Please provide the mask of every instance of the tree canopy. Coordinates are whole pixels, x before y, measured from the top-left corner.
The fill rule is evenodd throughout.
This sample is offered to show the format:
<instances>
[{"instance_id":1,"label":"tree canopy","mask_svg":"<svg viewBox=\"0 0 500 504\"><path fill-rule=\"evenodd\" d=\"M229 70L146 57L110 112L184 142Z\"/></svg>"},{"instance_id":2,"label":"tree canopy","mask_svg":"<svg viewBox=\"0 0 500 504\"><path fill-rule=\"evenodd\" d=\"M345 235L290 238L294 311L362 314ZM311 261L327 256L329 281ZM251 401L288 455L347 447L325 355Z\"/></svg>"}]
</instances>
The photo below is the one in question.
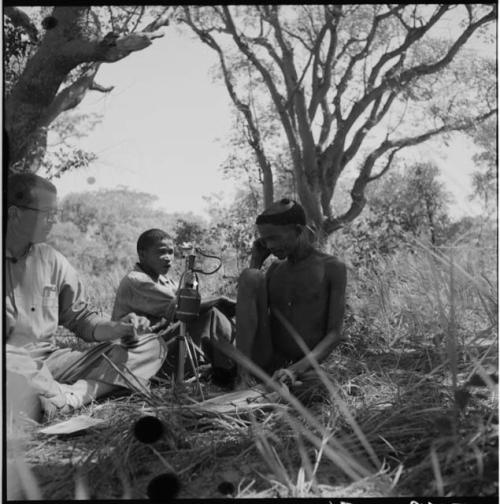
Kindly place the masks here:
<instances>
[{"instance_id":1,"label":"tree canopy","mask_svg":"<svg viewBox=\"0 0 500 504\"><path fill-rule=\"evenodd\" d=\"M421 143L437 135L470 128L496 113L494 60L478 56L469 46L474 37L489 35L487 29L496 21L497 5L397 4L350 5L327 5L185 6L179 19L218 55L222 79L233 102L246 124L246 138L255 155L262 182L264 205L268 205L274 198L276 171L268 152L276 142L276 129L270 128L270 122L278 125L286 146L289 165L293 172L298 196L311 222L326 235L356 218L366 205L365 190L368 184L384 175L400 149ZM333 213L332 200L340 177L348 168L359 171L351 189L351 203L339 216Z\"/></svg>"}]
</instances>

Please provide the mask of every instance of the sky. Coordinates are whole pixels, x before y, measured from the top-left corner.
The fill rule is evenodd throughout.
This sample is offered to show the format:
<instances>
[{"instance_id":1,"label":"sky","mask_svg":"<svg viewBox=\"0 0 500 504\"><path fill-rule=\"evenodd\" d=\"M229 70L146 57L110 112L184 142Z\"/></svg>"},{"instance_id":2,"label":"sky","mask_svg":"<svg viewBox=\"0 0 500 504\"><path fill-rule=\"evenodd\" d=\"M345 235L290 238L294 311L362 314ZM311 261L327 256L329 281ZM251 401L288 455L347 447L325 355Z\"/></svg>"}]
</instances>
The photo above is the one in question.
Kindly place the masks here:
<instances>
[{"instance_id":1,"label":"sky","mask_svg":"<svg viewBox=\"0 0 500 504\"><path fill-rule=\"evenodd\" d=\"M223 201L231 202L235 193L235 182L223 178L220 167L228 152L223 143L229 136L232 126L231 117L232 103L222 82L214 82L209 71L217 61L215 52L200 42L171 28L166 28L164 37L154 40L151 46L112 64L102 64L95 81L104 86L116 86L111 93L89 92L78 108L79 112L94 112L103 114L103 121L79 144L84 148L97 154L99 159L89 167L65 174L55 181L61 197L70 193L122 186L152 194L158 197L156 205L168 212L192 212L207 218L205 197L216 192ZM441 170L441 178L455 199L450 212L455 218L480 212L479 205L467 200L471 189L471 174L475 166L471 158L475 151L473 143L462 135L446 147L437 142L429 142L403 151L405 159L434 161Z\"/></svg>"},{"instance_id":2,"label":"sky","mask_svg":"<svg viewBox=\"0 0 500 504\"><path fill-rule=\"evenodd\" d=\"M234 182L222 179L219 169L227 154L222 142L229 135L231 126L230 100L223 84L213 83L208 71L216 60L210 49L197 42L178 35L174 29L167 29L163 38L154 40L151 46L112 64L102 64L95 81L104 86L116 86L109 95L90 91L78 108L79 112L103 113L103 120L79 145L98 155L98 161L88 168L65 174L56 182L60 196L73 192L115 187L120 185L159 196L158 206L169 212L193 212L203 215L205 203L202 196L222 192L230 199L234 193Z\"/></svg>"}]
</instances>

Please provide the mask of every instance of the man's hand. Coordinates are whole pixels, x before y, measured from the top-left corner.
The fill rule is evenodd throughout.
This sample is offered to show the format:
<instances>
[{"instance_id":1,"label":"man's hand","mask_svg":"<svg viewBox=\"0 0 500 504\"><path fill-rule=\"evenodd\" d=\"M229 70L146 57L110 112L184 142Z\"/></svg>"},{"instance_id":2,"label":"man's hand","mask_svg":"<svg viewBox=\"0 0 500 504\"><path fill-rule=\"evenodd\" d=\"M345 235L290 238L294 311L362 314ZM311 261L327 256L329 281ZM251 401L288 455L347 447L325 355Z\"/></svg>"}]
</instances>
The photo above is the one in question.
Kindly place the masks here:
<instances>
[{"instance_id":1,"label":"man's hand","mask_svg":"<svg viewBox=\"0 0 500 504\"><path fill-rule=\"evenodd\" d=\"M234 317L235 313L236 301L228 297L222 296L210 297L212 298L203 299L200 308L200 313L203 313L209 309L213 307L218 309L225 315L230 318Z\"/></svg>"},{"instance_id":2,"label":"man's hand","mask_svg":"<svg viewBox=\"0 0 500 504\"><path fill-rule=\"evenodd\" d=\"M262 239L260 238L253 242L251 252L250 267L260 269L263 263L271 253L271 252L265 245Z\"/></svg>"},{"instance_id":3,"label":"man's hand","mask_svg":"<svg viewBox=\"0 0 500 504\"><path fill-rule=\"evenodd\" d=\"M139 316L132 312L128 314L121 318L119 322L122 322L126 324L131 324L135 330L136 334L142 334L146 332L150 332L150 323L148 319L143 316Z\"/></svg>"},{"instance_id":4,"label":"man's hand","mask_svg":"<svg viewBox=\"0 0 500 504\"><path fill-rule=\"evenodd\" d=\"M301 383L297 378L297 372L291 367L279 369L273 374L272 379L282 384L289 386L300 385Z\"/></svg>"},{"instance_id":5,"label":"man's hand","mask_svg":"<svg viewBox=\"0 0 500 504\"><path fill-rule=\"evenodd\" d=\"M100 321L96 326L94 330L94 339L97 341L108 341L125 338L126 342L131 341L136 341L139 335L150 331L150 324L147 318L140 316L138 316L134 313L129 313L118 321Z\"/></svg>"}]
</instances>

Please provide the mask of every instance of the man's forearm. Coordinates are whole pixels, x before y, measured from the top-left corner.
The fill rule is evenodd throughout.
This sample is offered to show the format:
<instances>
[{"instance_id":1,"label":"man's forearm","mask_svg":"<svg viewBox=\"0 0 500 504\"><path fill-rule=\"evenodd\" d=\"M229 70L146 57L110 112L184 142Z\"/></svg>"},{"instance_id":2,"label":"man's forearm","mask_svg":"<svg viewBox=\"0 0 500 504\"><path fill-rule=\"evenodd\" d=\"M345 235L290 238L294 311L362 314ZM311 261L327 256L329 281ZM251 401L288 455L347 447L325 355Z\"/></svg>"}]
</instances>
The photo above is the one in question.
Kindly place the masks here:
<instances>
[{"instance_id":1,"label":"man's forearm","mask_svg":"<svg viewBox=\"0 0 500 504\"><path fill-rule=\"evenodd\" d=\"M120 321L116 321L100 320L96 325L94 329L94 337L95 341L100 342L111 341L127 336L133 336L134 332L133 328L131 324L126 324Z\"/></svg>"},{"instance_id":2,"label":"man's forearm","mask_svg":"<svg viewBox=\"0 0 500 504\"><path fill-rule=\"evenodd\" d=\"M114 324L116 322L100 320L96 325L94 329L93 336L95 341L98 342L110 341L116 338L112 329L111 324Z\"/></svg>"},{"instance_id":3,"label":"man's forearm","mask_svg":"<svg viewBox=\"0 0 500 504\"><path fill-rule=\"evenodd\" d=\"M200 310L203 311L207 310L207 309L211 308L217 304L219 299L218 297L209 297L211 298L206 298L201 301L200 306Z\"/></svg>"},{"instance_id":4,"label":"man's forearm","mask_svg":"<svg viewBox=\"0 0 500 504\"><path fill-rule=\"evenodd\" d=\"M342 342L342 336L340 332L334 330L334 332L327 334L324 339L319 342L308 354L290 367L293 370L298 373L302 373L312 367L311 361L321 362L328 357L333 350Z\"/></svg>"}]
</instances>

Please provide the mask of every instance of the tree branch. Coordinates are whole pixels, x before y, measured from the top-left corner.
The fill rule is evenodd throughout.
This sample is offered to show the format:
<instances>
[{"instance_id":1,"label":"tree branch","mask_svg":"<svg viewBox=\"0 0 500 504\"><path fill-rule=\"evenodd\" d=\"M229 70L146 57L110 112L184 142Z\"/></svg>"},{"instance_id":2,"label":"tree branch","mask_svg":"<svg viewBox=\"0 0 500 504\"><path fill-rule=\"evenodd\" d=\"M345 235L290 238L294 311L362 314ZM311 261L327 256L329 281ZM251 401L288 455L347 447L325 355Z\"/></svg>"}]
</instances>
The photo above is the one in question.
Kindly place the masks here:
<instances>
[{"instance_id":1,"label":"tree branch","mask_svg":"<svg viewBox=\"0 0 500 504\"><path fill-rule=\"evenodd\" d=\"M57 94L50 105L41 117L39 123L39 127L48 127L56 117L65 111L76 107L83 99L87 91L94 85L93 80L101 64L95 63L90 65L80 78Z\"/></svg>"},{"instance_id":2,"label":"tree branch","mask_svg":"<svg viewBox=\"0 0 500 504\"><path fill-rule=\"evenodd\" d=\"M366 158L360 173L356 179L351 192L351 206L344 214L337 218L329 219L325 219L323 226L325 232L330 233L342 227L346 223L350 222L356 218L362 211L366 203L366 199L364 195L364 191L368 183L379 178L387 172L395 154L403 148L416 145L444 132L465 130L473 127L475 123L482 122L497 113L497 108L482 115L455 123L436 128L420 135L393 140L386 140L377 148L369 154ZM372 177L371 172L377 160L389 150L392 150L387 162L383 169L377 174Z\"/></svg>"},{"instance_id":3,"label":"tree branch","mask_svg":"<svg viewBox=\"0 0 500 504\"><path fill-rule=\"evenodd\" d=\"M114 86L105 87L101 85L100 85L94 81L93 80L89 87L89 90L98 91L98 92L107 93L111 92L114 88Z\"/></svg>"},{"instance_id":4,"label":"tree branch","mask_svg":"<svg viewBox=\"0 0 500 504\"><path fill-rule=\"evenodd\" d=\"M112 32L108 34L98 41L78 39L67 42L61 49L61 56L68 58L75 62L75 66L80 63L101 62L116 62L126 57L133 52L140 51L151 45L153 40L164 36L163 31L148 32L144 31L129 34L124 36L120 36Z\"/></svg>"},{"instance_id":5,"label":"tree branch","mask_svg":"<svg viewBox=\"0 0 500 504\"><path fill-rule=\"evenodd\" d=\"M141 8L141 10L140 14L137 17L137 19L134 25L131 29L130 31L133 32L136 30L144 15L145 10L145 6L143 5L139 7Z\"/></svg>"},{"instance_id":6,"label":"tree branch","mask_svg":"<svg viewBox=\"0 0 500 504\"><path fill-rule=\"evenodd\" d=\"M388 159L385 166L381 170L378 174L369 177L367 181L371 182L381 177L387 172L391 165L394 157L397 152L404 147L399 147L397 148L396 148L389 154Z\"/></svg>"},{"instance_id":7,"label":"tree branch","mask_svg":"<svg viewBox=\"0 0 500 504\"><path fill-rule=\"evenodd\" d=\"M371 112L368 118L358 130L354 136L350 146L345 150L343 163L346 163L353 158L358 151L364 139L370 130L379 123L381 119L385 116L393 102L399 93L399 90L391 90L380 112L379 111L383 96L379 96L373 103Z\"/></svg>"},{"instance_id":8,"label":"tree branch","mask_svg":"<svg viewBox=\"0 0 500 504\"><path fill-rule=\"evenodd\" d=\"M342 11L342 7L340 6L332 12L325 6L325 32L322 30L318 36L315 47L312 74L312 87L311 98L308 110L308 115L311 121L315 117L318 106L324 99L331 86L333 64L332 64L335 54L337 46L337 27ZM327 28L330 33L330 40L324 64L322 64L322 78L318 78L318 71L320 63L320 51L321 43L326 33Z\"/></svg>"},{"instance_id":9,"label":"tree branch","mask_svg":"<svg viewBox=\"0 0 500 504\"><path fill-rule=\"evenodd\" d=\"M425 35L449 9L449 5L441 5L429 20L427 24L419 28L412 28L410 27L403 43L392 51L386 52L373 67L368 80L368 90L372 89L375 83L375 81L381 69L388 61L402 54L413 44Z\"/></svg>"},{"instance_id":10,"label":"tree branch","mask_svg":"<svg viewBox=\"0 0 500 504\"><path fill-rule=\"evenodd\" d=\"M274 198L273 176L272 169L264 150L261 139L260 134L249 105L242 102L237 95L231 80L229 69L227 67L223 51L219 45L207 30L200 30L194 23L191 17L188 6L184 10L186 17L185 21L204 43L216 51L218 55L222 71L225 84L229 94L236 108L242 113L246 120L248 128L247 141L254 151L263 176L263 187L264 203L265 207L269 206L272 202Z\"/></svg>"},{"instance_id":11,"label":"tree branch","mask_svg":"<svg viewBox=\"0 0 500 504\"><path fill-rule=\"evenodd\" d=\"M165 26L169 25L171 19L177 10L177 6L167 6L159 16L149 24L141 31L146 32L154 32Z\"/></svg>"},{"instance_id":12,"label":"tree branch","mask_svg":"<svg viewBox=\"0 0 500 504\"><path fill-rule=\"evenodd\" d=\"M416 77L434 73L440 70L449 64L460 49L475 32L478 28L487 23L496 19L497 6L495 4L490 12L474 23L470 24L450 48L445 56L438 61L431 64L423 64L409 69L402 72L400 79L401 82L406 84Z\"/></svg>"},{"instance_id":13,"label":"tree branch","mask_svg":"<svg viewBox=\"0 0 500 504\"><path fill-rule=\"evenodd\" d=\"M248 45L241 38L238 34L228 6L223 5L223 20L228 31L239 49L258 70L262 76L266 85L268 88L281 120L288 140L294 165L301 166L301 154L293 125L290 118L287 114L284 105L285 101L283 96L279 92L270 73L251 50Z\"/></svg>"},{"instance_id":14,"label":"tree branch","mask_svg":"<svg viewBox=\"0 0 500 504\"><path fill-rule=\"evenodd\" d=\"M407 42L411 39L413 43L420 38L430 28L429 25L435 23L444 13L448 8L448 6L441 6L428 23L422 27L417 29L415 33L410 37L410 33L404 44L389 54L392 59L397 52L400 56L399 61L385 73L385 77L380 85L370 91L360 100L353 106L345 123L348 127L354 123L370 103L383 93L390 87L407 86L411 82L418 77L434 73L444 68L453 58L459 50L479 27L495 18L496 8L496 4L490 13L486 15L475 23L467 27L464 31L452 45L445 56L438 61L432 64L423 64L403 71L398 75L396 70L401 66L405 56L405 51L401 52L401 48L406 46Z\"/></svg>"}]
</instances>

